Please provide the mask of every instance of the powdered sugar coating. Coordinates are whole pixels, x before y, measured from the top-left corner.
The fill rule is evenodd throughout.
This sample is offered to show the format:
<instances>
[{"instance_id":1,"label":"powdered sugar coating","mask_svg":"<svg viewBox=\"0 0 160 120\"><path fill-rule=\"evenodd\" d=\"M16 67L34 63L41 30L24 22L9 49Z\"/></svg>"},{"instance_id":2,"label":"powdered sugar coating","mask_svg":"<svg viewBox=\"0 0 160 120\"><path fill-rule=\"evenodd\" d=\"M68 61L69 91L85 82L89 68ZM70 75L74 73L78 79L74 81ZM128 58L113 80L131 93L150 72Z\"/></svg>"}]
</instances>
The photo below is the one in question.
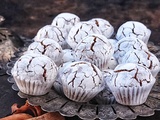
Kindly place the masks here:
<instances>
[{"instance_id":1,"label":"powdered sugar coating","mask_svg":"<svg viewBox=\"0 0 160 120\"><path fill-rule=\"evenodd\" d=\"M151 34L151 30L150 30L142 23L135 21L129 21L125 23L120 26L118 30L116 35L116 39L119 40L125 37L133 37L138 38L143 41L143 42L147 44L150 36Z\"/></svg>"},{"instance_id":2,"label":"powdered sugar coating","mask_svg":"<svg viewBox=\"0 0 160 120\"><path fill-rule=\"evenodd\" d=\"M115 47L118 41L115 39L108 39L114 49L115 49Z\"/></svg>"},{"instance_id":3,"label":"powdered sugar coating","mask_svg":"<svg viewBox=\"0 0 160 120\"><path fill-rule=\"evenodd\" d=\"M148 51L147 45L142 41L140 39L131 37L127 37L125 38L124 38L117 42L117 43L115 47L114 57L118 60L118 63L122 63L121 62L122 57L129 51L132 50L140 50L138 51L144 50Z\"/></svg>"},{"instance_id":4,"label":"powdered sugar coating","mask_svg":"<svg viewBox=\"0 0 160 120\"><path fill-rule=\"evenodd\" d=\"M95 100L96 100L98 104L111 104L115 103L115 99L112 93L107 84L106 84L105 88L103 89L105 90L103 90L99 93L96 95ZM107 69L102 71L104 82L105 80L105 84L108 80L109 81L112 79L114 71L110 69Z\"/></svg>"},{"instance_id":5,"label":"powdered sugar coating","mask_svg":"<svg viewBox=\"0 0 160 120\"><path fill-rule=\"evenodd\" d=\"M55 78L57 74L57 69L58 71L56 64L48 57L43 55L37 54L31 53L33 54L26 54L20 57L16 62L12 70L12 74L16 82L18 87L20 90L21 91L27 94L34 95L42 95L48 92L49 92L50 89L52 85L55 80Z\"/></svg>"},{"instance_id":6,"label":"powdered sugar coating","mask_svg":"<svg viewBox=\"0 0 160 120\"><path fill-rule=\"evenodd\" d=\"M125 63L123 64L119 64L114 70L114 74L112 80L110 82L113 86L120 87L134 87L132 86L140 87L148 84L153 81L154 82L155 82L155 78L152 75L149 69L146 67L142 65L133 63Z\"/></svg>"},{"instance_id":7,"label":"powdered sugar coating","mask_svg":"<svg viewBox=\"0 0 160 120\"><path fill-rule=\"evenodd\" d=\"M102 71L103 77L103 79L106 81L104 82L109 81L112 79L114 72L114 70L110 69L106 69Z\"/></svg>"},{"instance_id":8,"label":"powdered sugar coating","mask_svg":"<svg viewBox=\"0 0 160 120\"><path fill-rule=\"evenodd\" d=\"M39 39L39 41L36 41L30 44L28 48L27 52L31 52L40 54L48 56L50 58L58 65L61 63L62 57L63 56L62 51L62 47L55 41L51 39L47 38L41 38L43 39Z\"/></svg>"},{"instance_id":9,"label":"powdered sugar coating","mask_svg":"<svg viewBox=\"0 0 160 120\"><path fill-rule=\"evenodd\" d=\"M66 39L68 35L68 33L63 29L55 26L47 25L43 27L37 32L37 33L34 39L36 41L40 41L41 38L49 38L57 42L61 45L62 48L68 48L69 47L66 41Z\"/></svg>"},{"instance_id":10,"label":"powdered sugar coating","mask_svg":"<svg viewBox=\"0 0 160 120\"><path fill-rule=\"evenodd\" d=\"M155 55L148 51L142 50L141 51L137 50L131 50L133 51L129 51L123 56L122 61L122 63L132 63L141 64L145 66L149 69L150 69L153 76L156 77L158 73L160 70L160 63L158 59Z\"/></svg>"},{"instance_id":11,"label":"powdered sugar coating","mask_svg":"<svg viewBox=\"0 0 160 120\"><path fill-rule=\"evenodd\" d=\"M62 81L64 94L70 99L79 102L86 102L93 98L96 94L103 90L105 85L101 71L94 65L88 62L82 61L77 61L79 62L74 62L69 64L64 68L62 72L61 79Z\"/></svg>"},{"instance_id":12,"label":"powdered sugar coating","mask_svg":"<svg viewBox=\"0 0 160 120\"><path fill-rule=\"evenodd\" d=\"M63 87L61 77L63 73L63 69L69 64L72 62L64 62L66 63L62 63L58 68L58 73L56 78L53 84L54 89L59 93L59 94L64 95L63 89L62 85Z\"/></svg>"},{"instance_id":13,"label":"powdered sugar coating","mask_svg":"<svg viewBox=\"0 0 160 120\"><path fill-rule=\"evenodd\" d=\"M80 42L79 43L76 47L75 50L75 56L76 60L78 60L87 61L92 63L97 66L100 70L106 69L107 67L108 60L110 59L113 54L114 50L113 50L112 46L106 37L102 35L96 34L92 34L88 35L88 37L86 37Z\"/></svg>"},{"instance_id":14,"label":"powdered sugar coating","mask_svg":"<svg viewBox=\"0 0 160 120\"><path fill-rule=\"evenodd\" d=\"M65 49L61 52L63 52L62 61L62 63L69 62L74 62L75 60L74 54L75 54L73 50L71 49Z\"/></svg>"},{"instance_id":15,"label":"powdered sugar coating","mask_svg":"<svg viewBox=\"0 0 160 120\"><path fill-rule=\"evenodd\" d=\"M114 56L112 56L108 61L107 65L107 69L112 69L113 70L118 64L118 63Z\"/></svg>"},{"instance_id":16,"label":"powdered sugar coating","mask_svg":"<svg viewBox=\"0 0 160 120\"><path fill-rule=\"evenodd\" d=\"M94 18L90 20L92 22L99 28L102 33L102 35L103 35L108 38L109 38L113 35L114 31L114 30L113 26L109 23L110 22L106 20L101 18Z\"/></svg>"},{"instance_id":17,"label":"powdered sugar coating","mask_svg":"<svg viewBox=\"0 0 160 120\"><path fill-rule=\"evenodd\" d=\"M156 80L155 77L153 77L149 69L146 67L140 64L130 63L126 63L124 64L119 64L114 70L114 72L111 79L106 81L107 84L110 89L115 97L116 101L121 104L126 105L138 105L142 104L146 101L149 94Z\"/></svg>"},{"instance_id":18,"label":"powdered sugar coating","mask_svg":"<svg viewBox=\"0 0 160 120\"><path fill-rule=\"evenodd\" d=\"M69 33L70 29L76 24L79 22L80 22L80 18L76 15L72 13L61 13L57 15L53 20L51 24L52 26L56 26L60 28L62 28L68 33Z\"/></svg>"},{"instance_id":19,"label":"powdered sugar coating","mask_svg":"<svg viewBox=\"0 0 160 120\"><path fill-rule=\"evenodd\" d=\"M101 34L101 31L96 27L98 26L96 26L91 22L82 22L78 23L74 26L72 27L68 35L67 42L73 50L74 48L75 50L76 45L84 38L91 34Z\"/></svg>"}]
</instances>

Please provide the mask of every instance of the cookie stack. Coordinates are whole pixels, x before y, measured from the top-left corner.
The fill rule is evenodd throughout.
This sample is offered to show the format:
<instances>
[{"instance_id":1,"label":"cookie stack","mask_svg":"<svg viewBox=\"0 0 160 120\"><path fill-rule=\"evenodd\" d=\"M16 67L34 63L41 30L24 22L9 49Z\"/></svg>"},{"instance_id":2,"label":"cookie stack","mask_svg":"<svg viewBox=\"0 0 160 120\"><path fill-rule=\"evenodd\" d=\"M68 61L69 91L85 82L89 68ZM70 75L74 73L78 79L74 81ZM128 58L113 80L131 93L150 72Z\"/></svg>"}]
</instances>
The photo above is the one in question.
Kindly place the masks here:
<instances>
[{"instance_id":1,"label":"cookie stack","mask_svg":"<svg viewBox=\"0 0 160 120\"><path fill-rule=\"evenodd\" d=\"M58 93L65 96L69 99L78 102L88 102L94 98L98 101L104 100L109 100L110 95L104 97L97 97L107 89L115 98L118 103L126 105L138 105L145 102L156 80L155 78L160 70L160 65L159 61L155 55L149 51L147 45L151 32L144 24L136 21L129 21L121 25L116 33L114 32L114 28L107 20L100 18L96 18L86 21L81 21L77 15L70 13L61 13L54 18L51 24L43 27L39 30L34 38L34 42L29 45L28 49L16 62L12 70L12 74L20 90L24 93L31 95L44 95L51 89L52 85ZM115 33L115 36L112 34Z\"/></svg>"}]
</instances>

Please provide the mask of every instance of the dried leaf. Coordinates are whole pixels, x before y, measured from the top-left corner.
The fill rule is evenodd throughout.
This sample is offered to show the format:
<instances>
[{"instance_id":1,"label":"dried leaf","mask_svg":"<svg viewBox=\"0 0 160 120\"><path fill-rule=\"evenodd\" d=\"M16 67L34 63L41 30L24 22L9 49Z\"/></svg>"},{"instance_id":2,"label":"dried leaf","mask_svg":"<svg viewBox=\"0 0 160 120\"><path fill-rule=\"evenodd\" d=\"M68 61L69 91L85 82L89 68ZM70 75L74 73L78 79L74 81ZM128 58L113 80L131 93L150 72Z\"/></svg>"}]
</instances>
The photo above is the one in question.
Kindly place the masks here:
<instances>
[{"instance_id":1,"label":"dried leaf","mask_svg":"<svg viewBox=\"0 0 160 120\"><path fill-rule=\"evenodd\" d=\"M27 110L31 110L33 112L34 116L39 116L45 113L41 108L40 106L33 106L28 103L28 101L26 101L25 105L24 105L19 108L18 109L18 104L16 104L16 103L11 106L12 115L13 114L23 113L26 112Z\"/></svg>"},{"instance_id":2,"label":"dried leaf","mask_svg":"<svg viewBox=\"0 0 160 120\"><path fill-rule=\"evenodd\" d=\"M11 112L14 113L18 108L19 110L18 105L18 104L16 103L12 105L11 108Z\"/></svg>"},{"instance_id":3,"label":"dried leaf","mask_svg":"<svg viewBox=\"0 0 160 120\"><path fill-rule=\"evenodd\" d=\"M28 114L22 113L18 113L20 114L14 114L0 119L1 120L25 120L31 118L32 118L32 116Z\"/></svg>"}]
</instances>

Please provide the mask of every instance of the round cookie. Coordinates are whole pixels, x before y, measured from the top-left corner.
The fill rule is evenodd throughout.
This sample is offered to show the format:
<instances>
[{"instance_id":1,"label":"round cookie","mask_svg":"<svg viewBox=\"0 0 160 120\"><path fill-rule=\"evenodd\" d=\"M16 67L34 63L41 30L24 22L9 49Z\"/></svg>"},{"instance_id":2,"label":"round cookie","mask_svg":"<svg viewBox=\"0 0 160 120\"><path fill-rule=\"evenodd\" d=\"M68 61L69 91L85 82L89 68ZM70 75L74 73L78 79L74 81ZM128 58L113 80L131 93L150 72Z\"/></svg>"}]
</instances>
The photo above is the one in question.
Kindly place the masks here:
<instances>
[{"instance_id":1,"label":"round cookie","mask_svg":"<svg viewBox=\"0 0 160 120\"><path fill-rule=\"evenodd\" d=\"M111 79L106 81L107 84L114 96L117 102L124 105L138 105L142 104L146 101L149 94L156 80L152 75L149 69L146 67L140 64L130 63L127 63L123 64L119 64L114 70L114 72Z\"/></svg>"},{"instance_id":2,"label":"round cookie","mask_svg":"<svg viewBox=\"0 0 160 120\"><path fill-rule=\"evenodd\" d=\"M14 78L17 85L20 91L26 94L33 95L43 95L47 93L50 89L52 86L53 82L54 82L57 75L57 71L58 69L55 63L48 57L44 55L37 54L31 53L33 54L26 54L20 57L16 62L11 72L13 77Z\"/></svg>"},{"instance_id":3,"label":"round cookie","mask_svg":"<svg viewBox=\"0 0 160 120\"><path fill-rule=\"evenodd\" d=\"M101 71L94 65L88 62L83 61L79 61L77 62L73 62L69 64L62 70L61 79L63 87L64 94L70 99L74 101L81 102L87 102L97 95L98 93L104 89L105 85Z\"/></svg>"}]
</instances>

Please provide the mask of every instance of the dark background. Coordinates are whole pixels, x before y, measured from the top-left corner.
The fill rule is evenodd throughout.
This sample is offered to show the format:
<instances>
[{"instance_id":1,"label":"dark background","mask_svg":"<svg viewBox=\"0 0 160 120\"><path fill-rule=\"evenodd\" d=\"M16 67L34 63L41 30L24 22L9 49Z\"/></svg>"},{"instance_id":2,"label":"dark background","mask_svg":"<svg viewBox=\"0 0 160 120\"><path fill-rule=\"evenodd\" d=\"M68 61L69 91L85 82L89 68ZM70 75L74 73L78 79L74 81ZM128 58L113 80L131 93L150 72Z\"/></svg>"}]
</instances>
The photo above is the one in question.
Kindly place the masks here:
<instances>
[{"instance_id":1,"label":"dark background","mask_svg":"<svg viewBox=\"0 0 160 120\"><path fill-rule=\"evenodd\" d=\"M30 38L34 37L38 30L45 25L50 24L55 16L60 13L63 12L69 12L73 13L77 15L82 19L80 20L88 20L92 18L98 17L106 19L114 26L115 30L116 31L119 26L123 23L129 20L134 20L139 21L143 23L152 30L152 34L151 39L152 40L158 43L159 41L160 21L160 1L158 0L27 0L1 0L0 3L0 14L4 16L6 19L5 23L2 25L4 26L11 29L21 35L23 35Z\"/></svg>"},{"instance_id":2,"label":"dark background","mask_svg":"<svg viewBox=\"0 0 160 120\"><path fill-rule=\"evenodd\" d=\"M75 14L79 16L83 20L88 20L97 17L107 19L114 27L116 32L118 27L123 23L130 20L135 20L144 23L152 32L151 36L150 41L153 41L156 45L160 45L159 38L160 40L160 0L27 0L0 0L0 15L4 16L6 20L0 27L6 27L12 30L18 34L29 38L33 38L36 34L39 29L45 25L50 24L56 15L62 12L70 12ZM0 90L2 94L0 94L0 117L4 117L6 115L10 113L10 106L15 102L19 103L23 103L23 100L18 97L16 92L11 89L11 84L6 81L7 75L0 79ZM153 116L145 118L141 117L138 117L137 120L156 120L160 119L160 112L155 112L157 113ZM72 119L79 119L77 118L69 118Z\"/></svg>"}]
</instances>

